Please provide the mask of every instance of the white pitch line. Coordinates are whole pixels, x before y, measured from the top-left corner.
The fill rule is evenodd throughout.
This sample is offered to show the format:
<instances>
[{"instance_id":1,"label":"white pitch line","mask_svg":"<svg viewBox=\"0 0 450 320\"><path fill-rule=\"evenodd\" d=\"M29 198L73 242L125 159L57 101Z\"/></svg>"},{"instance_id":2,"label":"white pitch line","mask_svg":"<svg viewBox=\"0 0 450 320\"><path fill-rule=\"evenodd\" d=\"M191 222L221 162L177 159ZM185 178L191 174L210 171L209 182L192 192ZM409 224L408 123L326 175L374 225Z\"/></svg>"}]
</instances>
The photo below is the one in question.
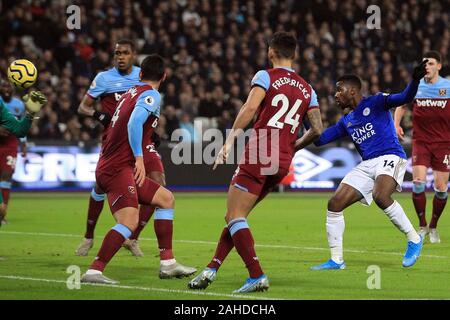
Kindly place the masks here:
<instances>
[{"instance_id":1,"label":"white pitch line","mask_svg":"<svg viewBox=\"0 0 450 320\"><path fill-rule=\"evenodd\" d=\"M261 300L284 300L279 298L272 298L256 296L248 295L241 295L221 293L198 291L178 290L174 289L158 288L151 287L129 286L123 285L101 284L85 283L81 283L82 286L87 286L104 287L113 288L134 290L159 292L170 293L185 294L203 296L225 297L230 298L248 299ZM13 280L30 281L44 282L51 283L57 283L66 284L67 282L63 280L47 279L26 277L10 275L0 275L0 278Z\"/></svg>"},{"instance_id":2,"label":"white pitch line","mask_svg":"<svg viewBox=\"0 0 450 320\"><path fill-rule=\"evenodd\" d=\"M282 245L276 245L256 244L256 247L266 248L283 249L301 250L320 251L329 251L329 248L311 247L294 246ZM82 238L80 235L68 234L44 233L21 232L11 231L1 231L0 234L20 235L43 236L65 237ZM372 254L381 255L390 255L403 256L403 253L395 252L377 251L373 251L350 249L343 250L348 253ZM195 240L173 240L174 242L185 243L199 244L212 245L216 245L218 242ZM421 254L422 257L441 259L449 259L450 257L446 256ZM140 240L149 241L155 241L158 239L152 238L139 238Z\"/></svg>"}]
</instances>

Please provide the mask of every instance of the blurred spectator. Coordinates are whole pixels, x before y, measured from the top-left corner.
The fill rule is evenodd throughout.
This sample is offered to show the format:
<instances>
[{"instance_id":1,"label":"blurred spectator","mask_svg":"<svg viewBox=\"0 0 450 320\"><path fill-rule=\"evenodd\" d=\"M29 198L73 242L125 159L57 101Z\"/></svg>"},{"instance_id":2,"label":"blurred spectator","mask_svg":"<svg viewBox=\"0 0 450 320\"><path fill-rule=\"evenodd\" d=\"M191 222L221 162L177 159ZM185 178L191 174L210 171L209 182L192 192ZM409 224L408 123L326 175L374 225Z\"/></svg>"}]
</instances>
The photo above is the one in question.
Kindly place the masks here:
<instances>
[{"instance_id":1,"label":"blurred spectator","mask_svg":"<svg viewBox=\"0 0 450 320\"><path fill-rule=\"evenodd\" d=\"M180 129L182 129L183 130L182 135L182 141L187 142L199 142L200 140L199 134L197 132L192 122L191 121L189 114L186 113L181 116L180 125Z\"/></svg>"}]
</instances>

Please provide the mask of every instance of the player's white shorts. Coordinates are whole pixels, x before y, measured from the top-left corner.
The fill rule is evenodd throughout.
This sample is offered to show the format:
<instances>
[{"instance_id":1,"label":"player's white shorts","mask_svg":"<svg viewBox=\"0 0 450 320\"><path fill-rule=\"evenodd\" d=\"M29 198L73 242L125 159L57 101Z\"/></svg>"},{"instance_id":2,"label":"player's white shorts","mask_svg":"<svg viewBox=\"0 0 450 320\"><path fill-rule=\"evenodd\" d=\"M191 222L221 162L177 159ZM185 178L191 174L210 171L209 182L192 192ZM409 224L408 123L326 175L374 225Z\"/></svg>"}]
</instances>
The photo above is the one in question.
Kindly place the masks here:
<instances>
[{"instance_id":1,"label":"player's white shorts","mask_svg":"<svg viewBox=\"0 0 450 320\"><path fill-rule=\"evenodd\" d=\"M395 155L385 155L369 160L363 161L348 173L341 182L351 186L360 192L364 196L361 200L362 204L370 205L373 200L372 192L373 192L375 180L378 176L384 174L393 177L397 184L397 192L402 190L401 186L403 182L404 176L406 170L407 160Z\"/></svg>"}]
</instances>

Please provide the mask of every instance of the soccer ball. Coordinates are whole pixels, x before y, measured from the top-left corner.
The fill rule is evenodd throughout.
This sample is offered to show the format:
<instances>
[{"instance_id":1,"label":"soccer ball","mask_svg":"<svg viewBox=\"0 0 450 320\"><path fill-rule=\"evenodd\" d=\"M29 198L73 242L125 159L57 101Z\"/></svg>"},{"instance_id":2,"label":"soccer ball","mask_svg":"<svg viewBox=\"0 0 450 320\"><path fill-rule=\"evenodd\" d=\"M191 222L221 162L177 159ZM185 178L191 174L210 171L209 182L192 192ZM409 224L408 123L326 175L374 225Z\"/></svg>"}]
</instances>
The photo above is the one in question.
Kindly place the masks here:
<instances>
[{"instance_id":1,"label":"soccer ball","mask_svg":"<svg viewBox=\"0 0 450 320\"><path fill-rule=\"evenodd\" d=\"M12 62L9 67L7 71L7 75L10 82L17 88L21 89L25 89L31 87L35 82L37 78L37 70L33 63L25 59L20 59Z\"/></svg>"}]
</instances>

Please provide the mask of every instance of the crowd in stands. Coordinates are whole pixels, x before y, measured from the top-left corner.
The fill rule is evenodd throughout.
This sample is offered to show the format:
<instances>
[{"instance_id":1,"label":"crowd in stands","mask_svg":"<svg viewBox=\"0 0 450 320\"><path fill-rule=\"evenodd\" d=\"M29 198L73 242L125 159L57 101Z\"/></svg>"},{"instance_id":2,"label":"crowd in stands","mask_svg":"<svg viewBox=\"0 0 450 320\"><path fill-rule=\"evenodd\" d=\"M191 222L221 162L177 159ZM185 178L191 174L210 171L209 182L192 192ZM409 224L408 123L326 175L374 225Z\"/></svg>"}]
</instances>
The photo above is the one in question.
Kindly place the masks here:
<instances>
[{"instance_id":1,"label":"crowd in stands","mask_svg":"<svg viewBox=\"0 0 450 320\"><path fill-rule=\"evenodd\" d=\"M124 38L132 39L136 44L140 58L151 53L158 53L166 58L169 67L167 80L160 89L163 96L163 109L158 132L164 140L169 140L173 131L181 127L192 133L188 139L199 141L198 123L224 131L230 128L249 91L252 77L258 70L268 68L267 53L267 41L276 30L292 31L298 39L299 46L295 70L310 83L317 93L325 127L336 122L341 113L334 103L334 87L336 78L345 73L356 73L363 79L365 94L400 91L408 83L413 66L421 59L421 54L434 49L441 53L445 67L440 73L445 76L450 74L447 66L450 56L450 0L390 0L378 1L356 0L286 0L282 1L236 0L171 0L167 1L95 0L52 1L48 0L5 0L1 2L0 31L0 71L4 77L8 65L13 59L26 58L34 62L39 71L37 88L47 94L49 102L29 136L30 140L48 139L72 142L99 142L103 126L91 118L79 116L76 110L96 73L111 67L115 41ZM367 21L371 14L366 12L368 5L377 4L381 8L380 29L367 29ZM81 28L72 30L67 28L67 7L71 5L79 5ZM411 129L410 117L405 117L404 127Z\"/></svg>"}]
</instances>

